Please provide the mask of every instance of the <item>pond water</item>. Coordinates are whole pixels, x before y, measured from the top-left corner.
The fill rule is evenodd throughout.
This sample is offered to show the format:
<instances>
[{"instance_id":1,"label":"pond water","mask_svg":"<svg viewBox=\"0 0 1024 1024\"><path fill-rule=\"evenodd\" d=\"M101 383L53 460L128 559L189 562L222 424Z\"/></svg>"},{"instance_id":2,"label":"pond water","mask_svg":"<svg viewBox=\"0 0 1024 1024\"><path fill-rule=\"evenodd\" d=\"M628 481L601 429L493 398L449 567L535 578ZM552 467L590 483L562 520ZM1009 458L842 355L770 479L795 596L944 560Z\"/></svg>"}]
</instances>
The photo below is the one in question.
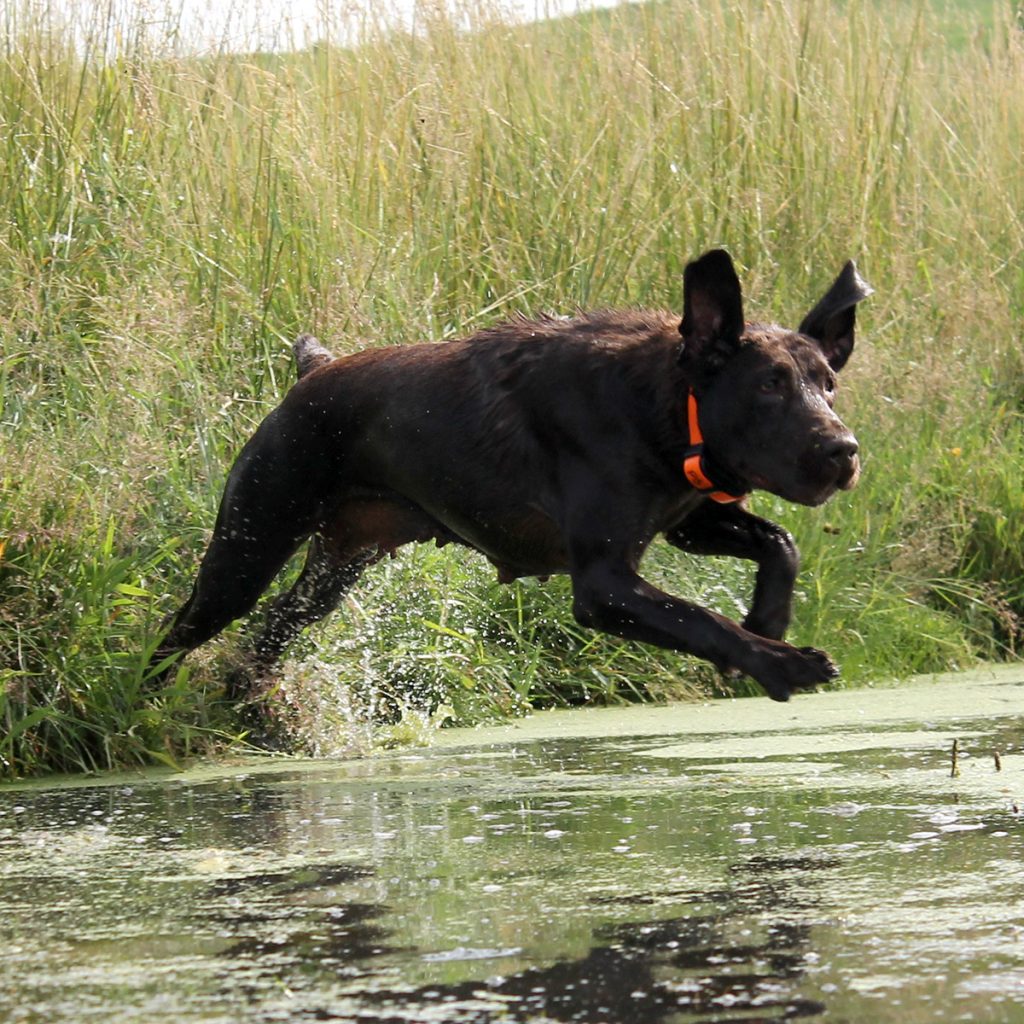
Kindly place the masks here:
<instances>
[{"instance_id":1,"label":"pond water","mask_svg":"<svg viewBox=\"0 0 1024 1024\"><path fill-rule=\"evenodd\" d=\"M1024 1021L1024 669L1018 667L888 689L804 695L783 706L759 698L690 706L553 712L498 729L442 732L432 747L343 762L263 760L167 775L137 775L0 789L0 1020L15 1022L545 1022L755 1022L797 1019L837 1022ZM958 743L957 775L950 764L953 739Z\"/></svg>"}]
</instances>

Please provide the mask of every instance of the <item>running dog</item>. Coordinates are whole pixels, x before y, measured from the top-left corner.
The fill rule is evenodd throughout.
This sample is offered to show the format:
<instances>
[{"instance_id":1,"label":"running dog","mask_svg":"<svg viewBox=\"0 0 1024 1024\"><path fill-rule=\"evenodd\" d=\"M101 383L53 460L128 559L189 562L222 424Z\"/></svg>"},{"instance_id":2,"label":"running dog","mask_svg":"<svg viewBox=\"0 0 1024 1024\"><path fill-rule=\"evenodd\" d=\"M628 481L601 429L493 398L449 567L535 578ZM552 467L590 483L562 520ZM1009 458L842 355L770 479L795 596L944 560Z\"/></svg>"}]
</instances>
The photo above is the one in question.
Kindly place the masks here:
<instances>
[{"instance_id":1,"label":"running dog","mask_svg":"<svg viewBox=\"0 0 1024 1024\"><path fill-rule=\"evenodd\" d=\"M500 581L562 573L571 577L574 616L584 626L704 658L722 670L749 674L775 701L832 679L838 671L823 651L784 643L800 556L788 532L746 510L743 497L754 488L812 507L855 485L859 474L858 443L833 409L837 377L854 346L855 306L871 292L850 261L796 330L744 320L740 283L728 253L715 249L686 266L682 316L650 311L600 312L565 318L514 319L463 340L370 349L337 359L307 334L294 344L300 379L244 446L229 475L212 536L190 598L176 614L154 660L192 650L250 611L284 564L309 540L306 564L292 589L274 601L250 652L249 680L265 675L299 631L331 612L368 566L409 542L457 543L481 553L496 566ZM643 553L658 535L685 552L749 559L758 564L753 599L743 625L659 590L638 574Z\"/></svg>"}]
</instances>

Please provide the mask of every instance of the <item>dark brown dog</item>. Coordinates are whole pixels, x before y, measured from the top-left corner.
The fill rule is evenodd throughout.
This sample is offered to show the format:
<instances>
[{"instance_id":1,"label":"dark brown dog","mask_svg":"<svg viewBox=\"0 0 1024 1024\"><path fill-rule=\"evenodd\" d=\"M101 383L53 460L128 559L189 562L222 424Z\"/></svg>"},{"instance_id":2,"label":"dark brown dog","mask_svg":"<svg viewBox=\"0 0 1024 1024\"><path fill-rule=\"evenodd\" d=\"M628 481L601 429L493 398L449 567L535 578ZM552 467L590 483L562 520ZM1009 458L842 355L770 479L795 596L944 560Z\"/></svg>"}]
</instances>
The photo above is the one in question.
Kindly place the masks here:
<instances>
[{"instance_id":1,"label":"dark brown dog","mask_svg":"<svg viewBox=\"0 0 1024 1024\"><path fill-rule=\"evenodd\" d=\"M294 346L301 378L246 444L229 475L212 538L189 601L178 611L156 659L193 649L248 612L299 545L313 537L304 569L293 588L273 603L252 655L252 678L265 672L300 631L332 610L365 567L410 541L459 542L486 555L503 580L568 572L572 579L574 615L585 626L692 654L755 678L776 701L837 675L824 652L784 644L799 558L793 540L781 527L749 513L737 497L756 487L805 505L817 505L857 482L857 441L833 411L836 376L853 349L856 304L871 292L850 262L797 330L744 322L740 285L728 254L716 249L690 264L685 271L683 319L659 312L606 312L565 319L514 320L462 341L369 350L336 360L309 335ZM641 557L658 533L683 551L748 558L758 565L752 608L742 625L662 592L637 575Z\"/></svg>"}]
</instances>

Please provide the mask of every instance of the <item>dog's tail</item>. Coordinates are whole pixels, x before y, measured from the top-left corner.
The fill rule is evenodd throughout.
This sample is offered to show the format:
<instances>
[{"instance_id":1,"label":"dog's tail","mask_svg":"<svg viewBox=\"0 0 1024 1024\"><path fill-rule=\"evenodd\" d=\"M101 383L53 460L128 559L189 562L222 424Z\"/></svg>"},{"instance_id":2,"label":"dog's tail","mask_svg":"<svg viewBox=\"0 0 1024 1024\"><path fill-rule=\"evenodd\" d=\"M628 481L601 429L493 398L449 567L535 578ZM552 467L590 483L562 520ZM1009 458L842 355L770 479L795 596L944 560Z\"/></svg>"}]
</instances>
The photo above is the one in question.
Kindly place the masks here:
<instances>
[{"instance_id":1,"label":"dog's tail","mask_svg":"<svg viewBox=\"0 0 1024 1024\"><path fill-rule=\"evenodd\" d=\"M298 336L293 345L293 353L297 367L298 375L300 379L312 371L334 360L334 356L327 349L323 347L315 337L309 334L303 333Z\"/></svg>"}]
</instances>

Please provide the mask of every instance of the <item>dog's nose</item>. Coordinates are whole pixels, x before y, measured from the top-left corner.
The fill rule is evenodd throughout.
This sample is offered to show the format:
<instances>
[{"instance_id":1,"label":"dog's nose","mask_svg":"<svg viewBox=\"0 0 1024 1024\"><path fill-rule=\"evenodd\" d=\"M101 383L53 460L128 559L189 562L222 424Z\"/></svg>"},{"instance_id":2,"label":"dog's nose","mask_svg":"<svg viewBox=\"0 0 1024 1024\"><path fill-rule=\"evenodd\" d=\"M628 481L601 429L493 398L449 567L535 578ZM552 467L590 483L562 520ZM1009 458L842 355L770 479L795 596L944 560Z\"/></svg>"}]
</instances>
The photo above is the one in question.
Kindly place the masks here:
<instances>
[{"instance_id":1,"label":"dog's nose","mask_svg":"<svg viewBox=\"0 0 1024 1024\"><path fill-rule=\"evenodd\" d=\"M836 486L843 490L849 490L856 484L860 473L860 466L858 456L859 445L852 434L847 433L836 436L823 445L822 453L825 457L826 463L832 467L836 477Z\"/></svg>"},{"instance_id":2,"label":"dog's nose","mask_svg":"<svg viewBox=\"0 0 1024 1024\"><path fill-rule=\"evenodd\" d=\"M859 450L858 441L851 435L843 435L830 439L823 447L823 453L826 458L838 464L850 463L857 455Z\"/></svg>"}]
</instances>

